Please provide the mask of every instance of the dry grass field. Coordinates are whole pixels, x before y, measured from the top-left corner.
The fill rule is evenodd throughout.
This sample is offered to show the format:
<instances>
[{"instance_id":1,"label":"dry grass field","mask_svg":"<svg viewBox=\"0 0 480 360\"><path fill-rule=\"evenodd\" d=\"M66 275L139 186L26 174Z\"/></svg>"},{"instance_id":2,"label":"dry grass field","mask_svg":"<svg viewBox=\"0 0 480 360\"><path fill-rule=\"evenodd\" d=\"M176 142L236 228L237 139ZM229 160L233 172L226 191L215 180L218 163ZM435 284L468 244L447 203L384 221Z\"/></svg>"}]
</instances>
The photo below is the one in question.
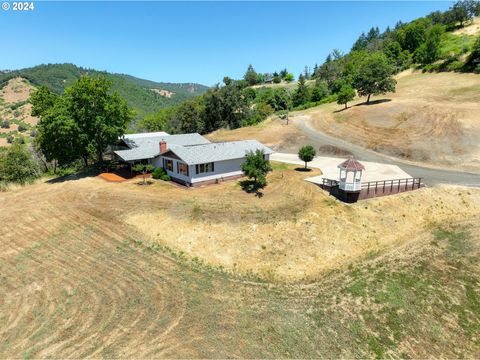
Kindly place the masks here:
<instances>
[{"instance_id":1,"label":"dry grass field","mask_svg":"<svg viewBox=\"0 0 480 360\"><path fill-rule=\"evenodd\" d=\"M277 117L273 116L261 123L253 126L239 128L234 130L220 129L205 136L212 141L230 141L250 139L255 139L277 151L298 151L299 144L308 144L308 138L299 130L293 125L293 123L287 126L285 120L281 120Z\"/></svg>"},{"instance_id":2,"label":"dry grass field","mask_svg":"<svg viewBox=\"0 0 480 360\"><path fill-rule=\"evenodd\" d=\"M425 74L408 72L399 75L396 93L373 97L371 105L366 105L364 98L353 101L347 110L336 104L328 104L305 111L303 115L311 117L313 126L324 132L371 149L397 157L432 165L476 171L480 170L480 124L479 120L480 108L480 75L451 73Z\"/></svg>"},{"instance_id":3,"label":"dry grass field","mask_svg":"<svg viewBox=\"0 0 480 360\"><path fill-rule=\"evenodd\" d=\"M277 163L262 197L244 193L234 181L197 189L188 189L158 181L149 186L139 186L135 180L122 183L111 183L98 178L80 177L31 185L0 193L2 231L0 249L0 358L228 357L476 357L480 354L479 327L480 322L479 275L480 228L476 222L480 208L480 190L440 187L345 206L328 197L314 185L301 181L308 175Z\"/></svg>"}]
</instances>

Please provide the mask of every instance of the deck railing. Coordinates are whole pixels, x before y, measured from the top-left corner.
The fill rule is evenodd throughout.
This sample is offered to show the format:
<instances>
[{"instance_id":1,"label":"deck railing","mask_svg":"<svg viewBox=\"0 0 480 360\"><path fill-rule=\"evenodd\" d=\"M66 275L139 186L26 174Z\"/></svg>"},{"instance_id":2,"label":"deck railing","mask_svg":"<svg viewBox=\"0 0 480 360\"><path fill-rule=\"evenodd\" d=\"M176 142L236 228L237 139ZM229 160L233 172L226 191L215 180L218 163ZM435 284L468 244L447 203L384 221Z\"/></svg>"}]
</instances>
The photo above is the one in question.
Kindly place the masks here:
<instances>
[{"instance_id":1,"label":"deck railing","mask_svg":"<svg viewBox=\"0 0 480 360\"><path fill-rule=\"evenodd\" d=\"M372 181L362 184L362 190L365 189L367 190L367 194L371 191L375 191L376 193L388 191L389 192L397 192L409 190L413 190L422 187L421 176L416 178L408 178L388 180L376 181Z\"/></svg>"},{"instance_id":2,"label":"deck railing","mask_svg":"<svg viewBox=\"0 0 480 360\"><path fill-rule=\"evenodd\" d=\"M361 184L361 190L365 189L369 192L375 190L376 192L381 191L385 192L387 189L391 191L398 191L410 189L417 189L422 187L421 177L414 178L408 178L385 180L375 181L371 181ZM322 178L322 185L328 187L332 187L340 185L341 181L326 178Z\"/></svg>"}]
</instances>

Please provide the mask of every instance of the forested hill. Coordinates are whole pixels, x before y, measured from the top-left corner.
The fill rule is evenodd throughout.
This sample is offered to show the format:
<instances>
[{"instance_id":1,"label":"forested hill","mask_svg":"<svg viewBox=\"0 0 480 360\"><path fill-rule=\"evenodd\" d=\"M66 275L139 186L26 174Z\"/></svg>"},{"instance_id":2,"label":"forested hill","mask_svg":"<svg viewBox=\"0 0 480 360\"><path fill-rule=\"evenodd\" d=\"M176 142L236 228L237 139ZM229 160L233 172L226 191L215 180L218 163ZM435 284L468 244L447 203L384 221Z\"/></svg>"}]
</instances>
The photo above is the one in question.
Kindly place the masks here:
<instances>
[{"instance_id":1,"label":"forested hill","mask_svg":"<svg viewBox=\"0 0 480 360\"><path fill-rule=\"evenodd\" d=\"M202 94L207 91L208 87L199 84L191 83L163 83L146 80L123 74L115 74L89 69L82 68L72 64L48 64L8 72L4 71L0 71L0 86L12 78L19 77L26 78L33 86L46 86L51 90L59 94L63 92L66 87L72 85L74 81L83 75L104 75L112 81L112 89L120 94L137 113L140 117L146 114L155 112L163 108L177 104L182 102L188 98Z\"/></svg>"}]
</instances>

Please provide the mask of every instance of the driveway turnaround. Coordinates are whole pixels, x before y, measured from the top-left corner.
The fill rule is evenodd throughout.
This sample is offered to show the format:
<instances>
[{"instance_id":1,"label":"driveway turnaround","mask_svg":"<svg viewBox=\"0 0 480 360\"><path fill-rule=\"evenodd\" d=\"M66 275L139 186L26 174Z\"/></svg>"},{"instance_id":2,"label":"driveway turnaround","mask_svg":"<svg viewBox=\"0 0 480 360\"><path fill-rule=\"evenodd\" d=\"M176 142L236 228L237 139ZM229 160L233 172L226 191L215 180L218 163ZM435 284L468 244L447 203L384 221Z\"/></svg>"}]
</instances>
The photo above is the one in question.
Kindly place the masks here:
<instances>
[{"instance_id":1,"label":"driveway turnaround","mask_svg":"<svg viewBox=\"0 0 480 360\"><path fill-rule=\"evenodd\" d=\"M362 182L392 180L409 178L413 177L396 165L365 161L360 162L365 166L365 170L362 173ZM335 180L339 180L339 169L336 167L345 160L345 158L327 157L315 157L312 161L308 163L309 167L317 168L322 171L322 175L304 179L314 183L321 184L324 178ZM300 168L304 166L304 162L300 160L296 154L280 153L275 153L270 156L270 160L293 164L298 164Z\"/></svg>"}]
</instances>

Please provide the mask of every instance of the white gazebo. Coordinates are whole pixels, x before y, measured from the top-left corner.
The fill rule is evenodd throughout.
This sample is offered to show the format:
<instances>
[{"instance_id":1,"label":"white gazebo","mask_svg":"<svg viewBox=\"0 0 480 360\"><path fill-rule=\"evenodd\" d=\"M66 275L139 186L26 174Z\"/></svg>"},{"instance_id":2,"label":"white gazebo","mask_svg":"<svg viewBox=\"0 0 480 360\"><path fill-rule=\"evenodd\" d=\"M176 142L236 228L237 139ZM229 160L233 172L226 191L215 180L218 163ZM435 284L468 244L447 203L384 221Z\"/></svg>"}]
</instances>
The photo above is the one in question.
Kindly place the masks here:
<instances>
[{"instance_id":1,"label":"white gazebo","mask_svg":"<svg viewBox=\"0 0 480 360\"><path fill-rule=\"evenodd\" d=\"M361 182L362 172L366 168L351 156L346 160L337 166L340 170L339 179L339 189L348 192L357 192L361 191Z\"/></svg>"}]
</instances>

